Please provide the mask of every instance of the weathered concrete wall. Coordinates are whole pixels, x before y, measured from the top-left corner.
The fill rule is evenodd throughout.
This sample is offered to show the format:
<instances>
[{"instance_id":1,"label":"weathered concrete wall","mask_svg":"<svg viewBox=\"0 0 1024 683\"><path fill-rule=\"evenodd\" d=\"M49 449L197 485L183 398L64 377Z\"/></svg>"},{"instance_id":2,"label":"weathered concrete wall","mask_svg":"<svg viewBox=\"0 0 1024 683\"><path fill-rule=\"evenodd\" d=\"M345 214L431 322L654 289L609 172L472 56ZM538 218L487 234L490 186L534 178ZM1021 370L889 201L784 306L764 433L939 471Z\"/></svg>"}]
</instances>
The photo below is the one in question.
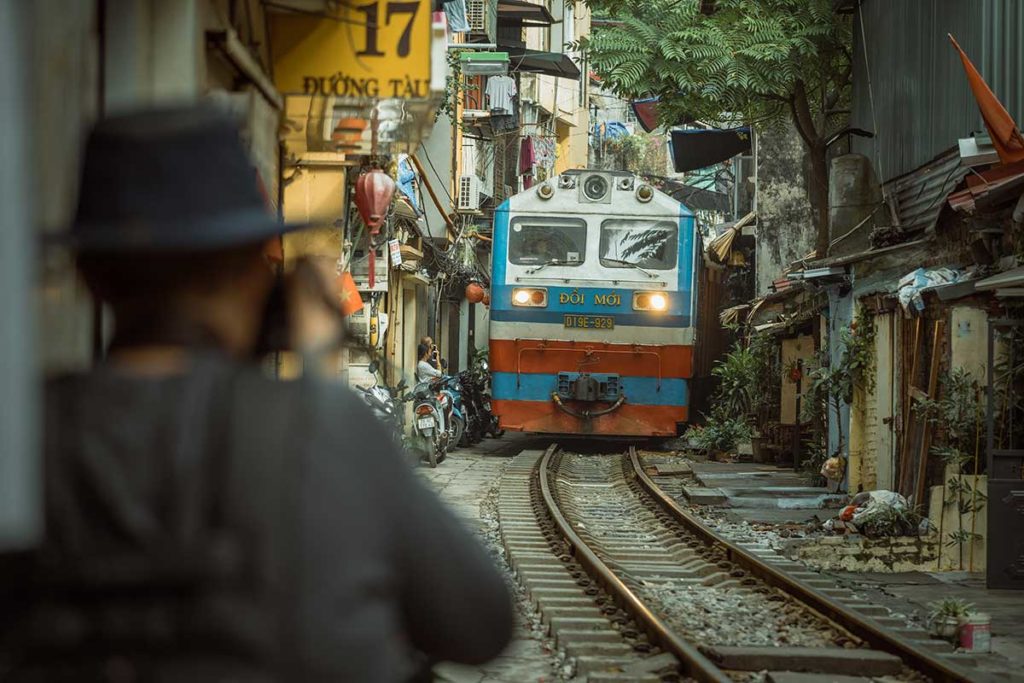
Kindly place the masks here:
<instances>
[{"instance_id":1,"label":"weathered concrete wall","mask_svg":"<svg viewBox=\"0 0 1024 683\"><path fill-rule=\"evenodd\" d=\"M868 249L870 245L869 236L874 228L887 218L882 201L882 192L868 158L858 154L844 154L832 160L829 181L830 229L832 247L829 252L830 256L855 253Z\"/></svg>"},{"instance_id":2,"label":"weathered concrete wall","mask_svg":"<svg viewBox=\"0 0 1024 683\"><path fill-rule=\"evenodd\" d=\"M781 276L783 270L793 261L804 256L814 248L815 234L806 187L803 144L792 126L788 124L769 130L759 130L758 171L759 192L758 203L758 222L756 256L756 293L760 295L768 291L773 280Z\"/></svg>"},{"instance_id":3,"label":"weathered concrete wall","mask_svg":"<svg viewBox=\"0 0 1024 683\"><path fill-rule=\"evenodd\" d=\"M987 382L987 366L988 312L982 309L968 306L953 306L950 311L950 364L952 368L962 367L984 387Z\"/></svg>"},{"instance_id":4,"label":"weathered concrete wall","mask_svg":"<svg viewBox=\"0 0 1024 683\"><path fill-rule=\"evenodd\" d=\"M934 571L939 550L937 535L921 537L912 536L871 539L858 535L849 535L793 540L785 543L783 552L792 559L800 561L818 570L835 571L893 573L915 571Z\"/></svg>"}]
</instances>

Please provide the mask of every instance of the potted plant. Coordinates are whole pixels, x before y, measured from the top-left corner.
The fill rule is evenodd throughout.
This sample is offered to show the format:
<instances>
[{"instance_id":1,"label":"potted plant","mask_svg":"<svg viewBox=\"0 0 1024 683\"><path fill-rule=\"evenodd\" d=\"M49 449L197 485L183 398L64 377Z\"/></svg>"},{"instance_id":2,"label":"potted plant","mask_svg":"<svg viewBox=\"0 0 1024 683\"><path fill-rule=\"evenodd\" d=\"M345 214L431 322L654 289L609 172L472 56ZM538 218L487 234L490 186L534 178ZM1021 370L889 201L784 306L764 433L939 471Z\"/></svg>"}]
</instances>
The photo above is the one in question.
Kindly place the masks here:
<instances>
[{"instance_id":1,"label":"potted plant","mask_svg":"<svg viewBox=\"0 0 1024 683\"><path fill-rule=\"evenodd\" d=\"M947 640L955 642L961 627L971 614L974 605L958 598L945 598L939 601L929 603L930 612L928 620L934 635Z\"/></svg>"},{"instance_id":2,"label":"potted plant","mask_svg":"<svg viewBox=\"0 0 1024 683\"><path fill-rule=\"evenodd\" d=\"M736 451L739 442L749 440L752 431L748 423L742 418L729 418L717 413L708 417L705 425L700 428L691 429L688 434L696 448L707 453L710 459L720 461L726 460L729 454Z\"/></svg>"}]
</instances>

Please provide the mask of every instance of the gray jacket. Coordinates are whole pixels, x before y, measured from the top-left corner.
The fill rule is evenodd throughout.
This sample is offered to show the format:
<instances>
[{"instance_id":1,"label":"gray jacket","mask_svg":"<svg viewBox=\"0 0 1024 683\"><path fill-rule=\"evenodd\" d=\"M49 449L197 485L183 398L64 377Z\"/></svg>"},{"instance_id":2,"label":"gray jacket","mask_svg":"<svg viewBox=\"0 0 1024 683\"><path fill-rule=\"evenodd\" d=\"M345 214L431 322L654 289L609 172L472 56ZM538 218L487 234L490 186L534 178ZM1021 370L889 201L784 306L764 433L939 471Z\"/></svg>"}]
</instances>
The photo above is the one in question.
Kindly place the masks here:
<instances>
[{"instance_id":1,"label":"gray jacket","mask_svg":"<svg viewBox=\"0 0 1024 683\"><path fill-rule=\"evenodd\" d=\"M130 377L107 368L57 381L48 386L46 446L47 459L48 557L58 567L118 566L116 559L137 552L171 565L190 548L221 548L212 555L234 558L224 589L193 603L192 596L178 603L172 648L156 660L153 680L179 680L388 681L407 680L424 660L480 663L498 654L511 636L512 612L507 586L488 554L435 495L419 481L362 401L341 386L310 380L276 383L255 370L214 360L183 376L159 379ZM197 674L206 662L226 662L230 676Z\"/></svg>"}]
</instances>

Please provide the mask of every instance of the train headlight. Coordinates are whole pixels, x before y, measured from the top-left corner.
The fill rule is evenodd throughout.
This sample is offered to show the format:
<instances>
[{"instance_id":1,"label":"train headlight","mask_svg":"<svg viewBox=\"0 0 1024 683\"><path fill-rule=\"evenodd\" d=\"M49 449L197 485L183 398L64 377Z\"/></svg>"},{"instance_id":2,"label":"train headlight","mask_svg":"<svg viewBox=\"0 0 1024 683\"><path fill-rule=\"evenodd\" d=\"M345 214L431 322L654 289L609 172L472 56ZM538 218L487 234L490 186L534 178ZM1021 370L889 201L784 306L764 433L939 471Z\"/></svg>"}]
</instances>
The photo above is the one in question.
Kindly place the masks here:
<instances>
[{"instance_id":1,"label":"train headlight","mask_svg":"<svg viewBox=\"0 0 1024 683\"><path fill-rule=\"evenodd\" d=\"M545 307L547 304L547 290L543 288L517 288L513 290L512 298L513 305L527 307Z\"/></svg>"},{"instance_id":2,"label":"train headlight","mask_svg":"<svg viewBox=\"0 0 1024 683\"><path fill-rule=\"evenodd\" d=\"M665 311L668 306L669 298L665 293L659 292L635 292L633 299L633 309L641 311L653 311L658 312Z\"/></svg>"},{"instance_id":3,"label":"train headlight","mask_svg":"<svg viewBox=\"0 0 1024 683\"><path fill-rule=\"evenodd\" d=\"M650 185L644 184L636 190L636 196L639 201L645 203L651 201L654 195L654 190Z\"/></svg>"},{"instance_id":4,"label":"train headlight","mask_svg":"<svg viewBox=\"0 0 1024 683\"><path fill-rule=\"evenodd\" d=\"M537 193L540 198L546 200L551 198L554 193L554 189L550 183L545 182L538 187Z\"/></svg>"},{"instance_id":5,"label":"train headlight","mask_svg":"<svg viewBox=\"0 0 1024 683\"><path fill-rule=\"evenodd\" d=\"M592 201L598 201L605 197L609 189L608 183L605 178L599 175L591 175L584 181L583 190L584 194Z\"/></svg>"}]
</instances>

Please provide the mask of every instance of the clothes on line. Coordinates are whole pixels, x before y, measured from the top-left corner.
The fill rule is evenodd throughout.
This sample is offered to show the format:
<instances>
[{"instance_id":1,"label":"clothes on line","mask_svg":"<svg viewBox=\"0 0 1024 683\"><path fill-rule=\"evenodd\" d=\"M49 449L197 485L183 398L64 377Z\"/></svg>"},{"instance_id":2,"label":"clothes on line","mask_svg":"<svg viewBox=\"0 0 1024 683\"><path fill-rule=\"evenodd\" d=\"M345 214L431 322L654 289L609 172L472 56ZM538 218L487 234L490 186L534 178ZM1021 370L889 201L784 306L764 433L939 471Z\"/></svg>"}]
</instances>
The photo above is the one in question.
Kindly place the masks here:
<instances>
[{"instance_id":1,"label":"clothes on line","mask_svg":"<svg viewBox=\"0 0 1024 683\"><path fill-rule=\"evenodd\" d=\"M517 93L516 80L509 76L493 76L488 79L485 91L485 93L489 99L489 107L492 112L498 112L508 114L514 113L513 98Z\"/></svg>"},{"instance_id":2,"label":"clothes on line","mask_svg":"<svg viewBox=\"0 0 1024 683\"><path fill-rule=\"evenodd\" d=\"M468 22L465 0L446 0L443 3L443 8L448 20L449 28L452 33L463 33L471 31Z\"/></svg>"}]
</instances>

